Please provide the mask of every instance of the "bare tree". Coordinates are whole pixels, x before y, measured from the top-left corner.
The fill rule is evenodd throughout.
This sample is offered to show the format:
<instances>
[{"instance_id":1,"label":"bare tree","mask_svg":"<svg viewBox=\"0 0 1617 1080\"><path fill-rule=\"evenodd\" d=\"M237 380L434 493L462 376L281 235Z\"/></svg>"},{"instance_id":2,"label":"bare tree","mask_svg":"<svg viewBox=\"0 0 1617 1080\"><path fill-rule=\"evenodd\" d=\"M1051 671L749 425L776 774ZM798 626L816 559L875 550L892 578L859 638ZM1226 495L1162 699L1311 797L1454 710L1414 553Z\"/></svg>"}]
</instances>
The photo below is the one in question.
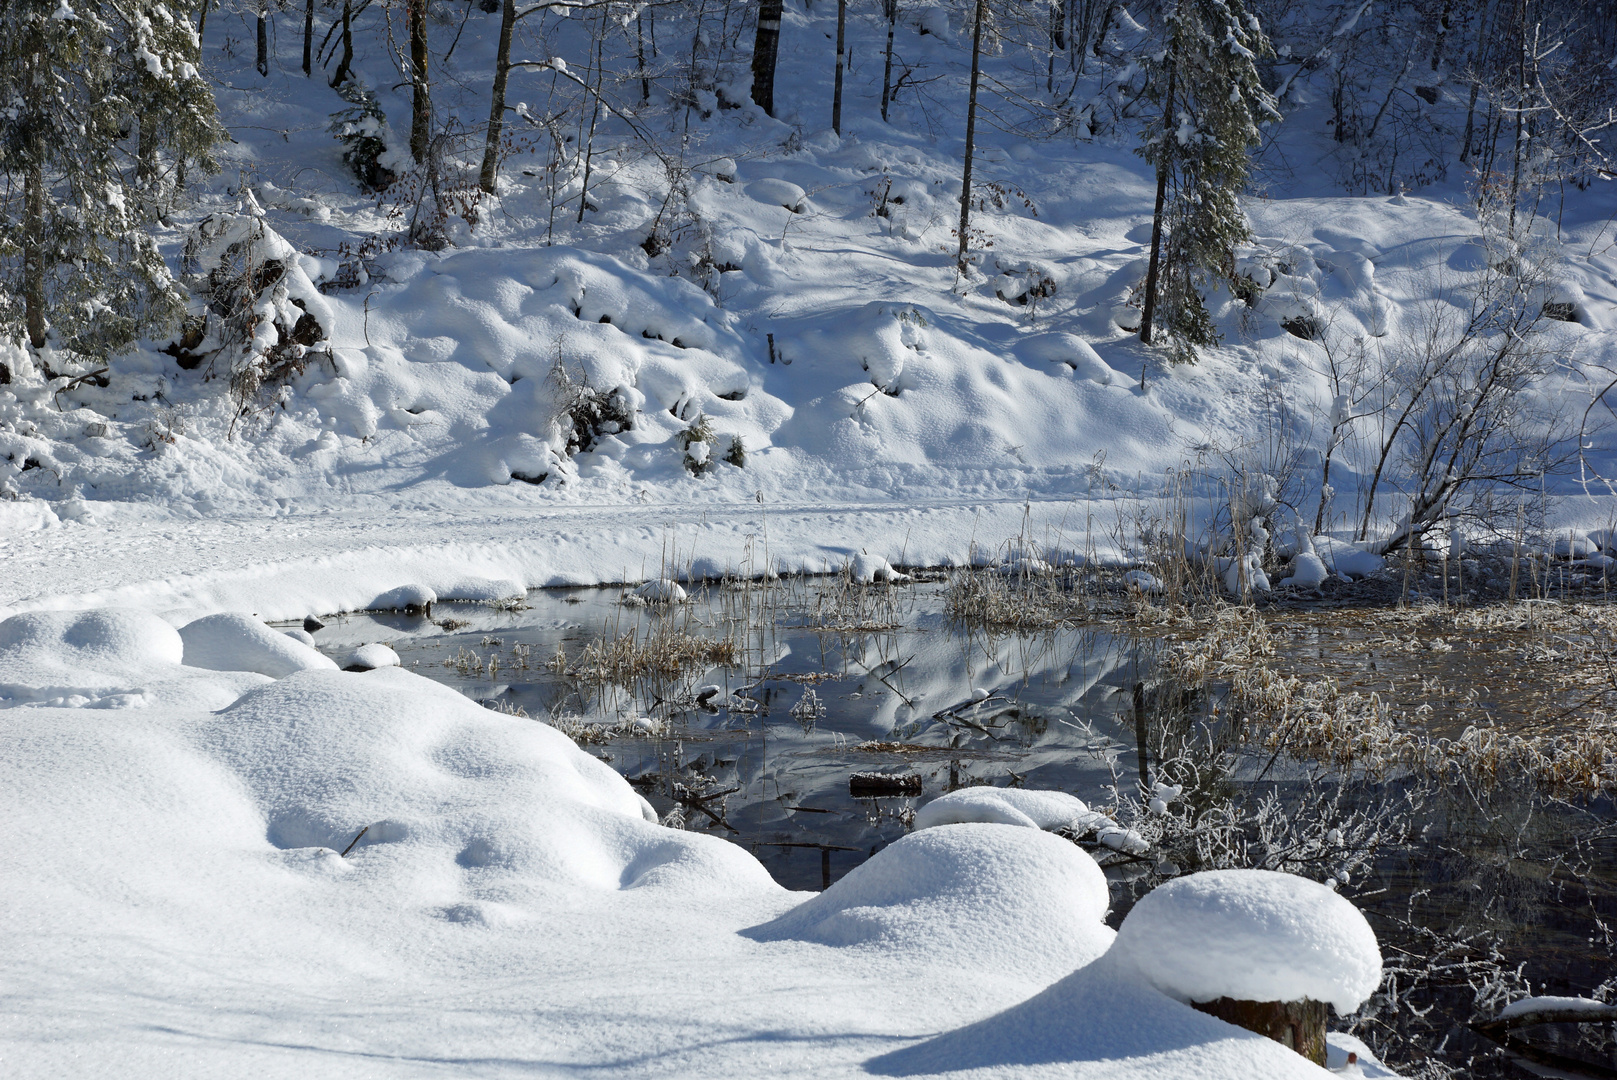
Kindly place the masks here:
<instances>
[{"instance_id":1,"label":"bare tree","mask_svg":"<svg viewBox=\"0 0 1617 1080\"><path fill-rule=\"evenodd\" d=\"M754 102L770 116L774 116L774 79L777 64L784 0L762 0L759 10L752 61L753 82L751 94Z\"/></svg>"}]
</instances>

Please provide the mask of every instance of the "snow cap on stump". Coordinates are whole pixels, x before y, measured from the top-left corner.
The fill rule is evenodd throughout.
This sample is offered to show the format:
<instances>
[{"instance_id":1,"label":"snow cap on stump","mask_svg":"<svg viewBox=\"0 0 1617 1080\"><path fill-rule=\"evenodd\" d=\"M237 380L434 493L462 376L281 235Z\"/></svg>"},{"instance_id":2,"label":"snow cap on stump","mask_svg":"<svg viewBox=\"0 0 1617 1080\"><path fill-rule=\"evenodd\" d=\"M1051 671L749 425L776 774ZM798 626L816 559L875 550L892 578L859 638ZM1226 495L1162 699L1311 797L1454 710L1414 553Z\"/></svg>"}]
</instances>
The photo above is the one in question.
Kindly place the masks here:
<instances>
[{"instance_id":1,"label":"snow cap on stump","mask_svg":"<svg viewBox=\"0 0 1617 1080\"><path fill-rule=\"evenodd\" d=\"M1356 906L1322 884L1298 876L1263 870L1218 870L1188 875L1165 883L1146 895L1126 916L1111 952L1123 967L1131 969L1164 994L1185 1002L1208 1002L1223 998L1265 1002L1292 1002L1310 999L1331 1004L1340 1013L1352 1012L1379 986L1382 960L1375 935Z\"/></svg>"}]
</instances>

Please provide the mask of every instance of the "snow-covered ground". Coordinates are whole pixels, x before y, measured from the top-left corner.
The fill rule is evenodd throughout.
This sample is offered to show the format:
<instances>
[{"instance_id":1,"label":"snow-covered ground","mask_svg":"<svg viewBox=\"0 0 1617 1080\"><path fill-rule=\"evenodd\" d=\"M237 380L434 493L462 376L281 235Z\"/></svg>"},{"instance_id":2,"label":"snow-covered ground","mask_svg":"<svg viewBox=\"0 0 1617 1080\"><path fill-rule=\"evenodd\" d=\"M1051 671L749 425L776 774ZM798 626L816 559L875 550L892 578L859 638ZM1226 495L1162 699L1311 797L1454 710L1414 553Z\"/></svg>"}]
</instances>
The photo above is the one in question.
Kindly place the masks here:
<instances>
[{"instance_id":1,"label":"snow-covered ground","mask_svg":"<svg viewBox=\"0 0 1617 1080\"><path fill-rule=\"evenodd\" d=\"M543 724L495 713L408 671L337 672L318 664L282 677L198 668L183 660L242 669L286 664L288 649L249 635L181 634L151 614L31 613L0 623L0 681L9 696L65 679L100 679L100 695L1 710L5 886L0 892L6 1003L0 1014L0 1058L8 1075L321 1076L509 1075L810 1076L868 1075L1306 1077L1320 1072L1292 1051L1189 1009L1107 955L1106 880L1081 848L1037 829L1006 824L940 824L895 843L821 895L784 891L745 850L714 837L664 828L619 774ZM1363 945L1315 979L1366 980ZM1323 909L1312 899L1290 932L1307 934ZM1321 929L1322 957L1340 946Z\"/></svg>"},{"instance_id":2,"label":"snow-covered ground","mask_svg":"<svg viewBox=\"0 0 1617 1080\"><path fill-rule=\"evenodd\" d=\"M1149 243L1151 177L1126 133L1034 143L980 126L976 267L962 279L952 264L961 154L959 21L920 4L899 30L907 56L944 80L900 96L890 126L877 120L874 9L862 12L841 137L828 131L831 10L788 5L776 120L747 103L682 118L660 86L649 110L691 171L663 253L645 250L668 188L664 166L608 123L582 224L576 175L552 183L540 156L513 153L475 228L455 225L447 251L380 250L349 286L320 291L367 235L396 228L389 202L359 195L326 126L342 99L299 71L289 22L268 80L253 72L245 21L217 12L204 47L233 143L223 173L161 239L176 262L201 212L256 216L293 246L286 281L320 323L330 350L244 413L211 365L184 371L155 343L67 391L14 352L0 410L0 502L0 658L0 711L0 982L0 1070L10 1075L930 1075L1244 1078L1319 1075L1297 1055L1192 1010L1099 958L1109 943L1087 855L1037 830L977 822L941 826L894 845L818 900L781 890L739 847L655 825L621 777L544 725L494 714L405 671L269 675L189 666L174 627L220 610L274 618L370 607L401 586L447 598L500 599L534 586L840 568L862 554L900 564L962 564L1017 538L1079 558L1127 553L1176 470L1191 470L1190 494L1295 455L1303 493L1313 490L1334 404L1321 347L1281 327L1301 315L1392 350L1419 337L1422 315L1488 270L1461 180L1394 197L1333 195L1306 93L1265 155L1244 263L1269 284L1258 306L1212 297L1224 343L1193 366L1168 367L1124 328ZM1562 362L1530 396L1542 415L1591 419L1582 467L1546 482L1558 525L1611 526L1613 455L1595 395L1617 369L1610 188L1574 192L1540 228L1556 254L1556 293L1578 316L1543 331ZM494 20L470 7L463 32L433 24L440 115L486 116ZM401 131L408 92L388 63L378 5L363 15L359 69ZM1344 522L1373 460L1362 443L1338 455L1334 524ZM613 414L571 455L565 405L584 386ZM541 112L551 79L531 69L514 75L512 96ZM553 24L545 48L578 52L580 27Z\"/></svg>"}]
</instances>

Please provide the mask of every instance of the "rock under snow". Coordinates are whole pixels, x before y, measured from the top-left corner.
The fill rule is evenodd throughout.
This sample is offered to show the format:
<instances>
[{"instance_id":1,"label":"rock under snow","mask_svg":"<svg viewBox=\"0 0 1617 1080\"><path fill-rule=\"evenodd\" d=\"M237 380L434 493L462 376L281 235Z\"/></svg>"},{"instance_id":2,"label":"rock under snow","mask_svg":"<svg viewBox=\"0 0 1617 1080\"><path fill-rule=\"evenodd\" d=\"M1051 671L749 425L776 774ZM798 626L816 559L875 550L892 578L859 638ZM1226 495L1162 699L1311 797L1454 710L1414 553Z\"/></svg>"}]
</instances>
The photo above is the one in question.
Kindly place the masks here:
<instances>
[{"instance_id":1,"label":"rock under snow","mask_svg":"<svg viewBox=\"0 0 1617 1080\"><path fill-rule=\"evenodd\" d=\"M184 645L183 663L188 666L218 671L252 671L274 678L281 678L296 671L312 669L334 669L337 664L310 646L272 629L252 616L235 612L223 612L193 621L178 631Z\"/></svg>"},{"instance_id":2,"label":"rock under snow","mask_svg":"<svg viewBox=\"0 0 1617 1080\"><path fill-rule=\"evenodd\" d=\"M944 794L916 811L913 828L917 831L931 827L968 822L995 823L1051 830L1086 820L1091 815L1087 805L1076 797L1063 792L1009 788L969 787Z\"/></svg>"},{"instance_id":3,"label":"rock under snow","mask_svg":"<svg viewBox=\"0 0 1617 1080\"><path fill-rule=\"evenodd\" d=\"M1144 897L1126 916L1111 953L1118 963L1167 995L1186 1002L1207 1002L1223 997L1259 1001L1296 1001L1306 998L1331 1003L1340 1014L1353 1011L1379 986L1382 959L1375 935L1356 906L1327 887L1303 877L1262 870L1219 870L1188 875L1163 884Z\"/></svg>"},{"instance_id":4,"label":"rock under snow","mask_svg":"<svg viewBox=\"0 0 1617 1080\"><path fill-rule=\"evenodd\" d=\"M1383 557L1367 550L1364 545L1322 536L1315 539L1316 552L1330 570L1349 580L1358 580L1376 573L1383 569L1386 565Z\"/></svg>"},{"instance_id":5,"label":"rock under snow","mask_svg":"<svg viewBox=\"0 0 1617 1080\"><path fill-rule=\"evenodd\" d=\"M1290 575L1279 582L1280 586L1312 590L1318 590L1328 578L1329 573L1320 557L1311 551L1297 553L1291 564Z\"/></svg>"},{"instance_id":6,"label":"rock under snow","mask_svg":"<svg viewBox=\"0 0 1617 1080\"><path fill-rule=\"evenodd\" d=\"M854 555L850 561L849 570L850 577L857 582L867 584L879 581L898 583L910 581L908 576L897 571L884 557L861 552Z\"/></svg>"},{"instance_id":7,"label":"rock under snow","mask_svg":"<svg viewBox=\"0 0 1617 1080\"><path fill-rule=\"evenodd\" d=\"M74 708L128 709L160 703L196 705L207 708L223 708L252 686L264 682L261 674L241 673L222 678L181 665L186 647L178 631L154 614L113 609L84 612L30 612L0 622L0 708L28 705Z\"/></svg>"},{"instance_id":8,"label":"rock under snow","mask_svg":"<svg viewBox=\"0 0 1617 1080\"><path fill-rule=\"evenodd\" d=\"M744 932L759 941L796 939L843 947L852 946L947 955L959 962L988 969L1012 966L1062 972L1095 959L1106 951L1114 935L1102 922L1109 900L1106 879L1093 859L1070 842L1041 831L999 824L949 824L913 833L888 846L820 894L775 919Z\"/></svg>"},{"instance_id":9,"label":"rock under snow","mask_svg":"<svg viewBox=\"0 0 1617 1080\"><path fill-rule=\"evenodd\" d=\"M401 666L401 661L397 653L388 646L380 643L369 643L358 647L346 655L341 662L342 669L348 672L376 670L381 668Z\"/></svg>"},{"instance_id":10,"label":"rock under snow","mask_svg":"<svg viewBox=\"0 0 1617 1080\"><path fill-rule=\"evenodd\" d=\"M634 590L633 595L649 603L684 603L687 598L687 592L677 583L670 579L664 578L646 582Z\"/></svg>"},{"instance_id":11,"label":"rock under snow","mask_svg":"<svg viewBox=\"0 0 1617 1080\"><path fill-rule=\"evenodd\" d=\"M424 585L413 584L395 587L377 596L364 606L366 610L380 610L423 611L429 608L438 599L434 590Z\"/></svg>"}]
</instances>

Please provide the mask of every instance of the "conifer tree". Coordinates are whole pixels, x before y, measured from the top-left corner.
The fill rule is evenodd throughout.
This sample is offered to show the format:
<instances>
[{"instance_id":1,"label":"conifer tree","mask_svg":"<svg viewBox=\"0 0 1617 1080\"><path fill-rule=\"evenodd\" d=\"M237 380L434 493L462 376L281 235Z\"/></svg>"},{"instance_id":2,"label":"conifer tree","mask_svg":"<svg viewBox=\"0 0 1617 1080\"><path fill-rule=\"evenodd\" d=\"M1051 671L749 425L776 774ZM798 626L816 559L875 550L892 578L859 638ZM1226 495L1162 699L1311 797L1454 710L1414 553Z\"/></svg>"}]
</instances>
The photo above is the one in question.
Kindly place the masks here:
<instances>
[{"instance_id":1,"label":"conifer tree","mask_svg":"<svg viewBox=\"0 0 1617 1080\"><path fill-rule=\"evenodd\" d=\"M1151 73L1147 94L1160 110L1144 131L1139 153L1156 167L1157 190L1140 337L1149 345L1155 336L1166 338L1174 360L1194 360L1196 346L1216 344L1218 338L1200 290L1203 285L1234 279L1234 248L1251 236L1239 199L1250 169L1250 150L1259 143L1259 124L1279 116L1273 98L1263 86L1254 61L1271 52L1267 37L1241 0L1174 0L1166 10L1163 50L1146 61Z\"/></svg>"},{"instance_id":2,"label":"conifer tree","mask_svg":"<svg viewBox=\"0 0 1617 1080\"><path fill-rule=\"evenodd\" d=\"M161 211L162 197L143 197L140 190L161 192L163 180L183 162L212 171L211 148L222 136L211 93L197 68L198 43L184 7L149 0L63 0L8 0L0 6L0 334L44 348L51 328L57 328L57 348L100 359L137 337L170 325L184 305L146 226Z\"/></svg>"}]
</instances>

